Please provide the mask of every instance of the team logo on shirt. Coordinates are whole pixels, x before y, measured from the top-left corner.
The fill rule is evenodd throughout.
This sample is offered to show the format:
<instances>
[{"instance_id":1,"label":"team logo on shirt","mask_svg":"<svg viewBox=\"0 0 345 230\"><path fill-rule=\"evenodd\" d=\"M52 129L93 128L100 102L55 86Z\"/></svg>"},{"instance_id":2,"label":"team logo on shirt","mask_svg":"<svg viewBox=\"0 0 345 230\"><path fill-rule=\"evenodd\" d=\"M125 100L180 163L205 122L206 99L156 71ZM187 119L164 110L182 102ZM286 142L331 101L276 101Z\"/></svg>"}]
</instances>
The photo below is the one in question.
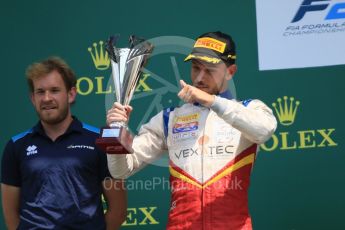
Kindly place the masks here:
<instances>
[{"instance_id":1,"label":"team logo on shirt","mask_svg":"<svg viewBox=\"0 0 345 230\"><path fill-rule=\"evenodd\" d=\"M37 146L33 145L29 146L28 146L26 150L27 150L26 156L27 155L28 156L33 155L38 153L37 148Z\"/></svg>"},{"instance_id":2,"label":"team logo on shirt","mask_svg":"<svg viewBox=\"0 0 345 230\"><path fill-rule=\"evenodd\" d=\"M194 131L198 129L198 122L200 115L199 113L193 113L195 114L191 114L182 116L178 116L175 118L174 119L174 123L172 131L174 134L177 133Z\"/></svg>"},{"instance_id":3,"label":"team logo on shirt","mask_svg":"<svg viewBox=\"0 0 345 230\"><path fill-rule=\"evenodd\" d=\"M176 123L173 128L173 133L176 134L174 133L187 132L194 131L198 129L198 122L192 122L188 123L181 123L183 124Z\"/></svg>"},{"instance_id":4,"label":"team logo on shirt","mask_svg":"<svg viewBox=\"0 0 345 230\"><path fill-rule=\"evenodd\" d=\"M88 149L93 150L96 148L92 146L82 145L70 145L66 148L69 149Z\"/></svg>"},{"instance_id":5,"label":"team logo on shirt","mask_svg":"<svg viewBox=\"0 0 345 230\"><path fill-rule=\"evenodd\" d=\"M172 135L172 138L174 142L175 142L191 138L196 138L198 134L198 132L183 132L181 133L174 133L174 135Z\"/></svg>"},{"instance_id":6,"label":"team logo on shirt","mask_svg":"<svg viewBox=\"0 0 345 230\"><path fill-rule=\"evenodd\" d=\"M178 116L174 118L175 123L186 123L195 121L199 121L198 120L200 116L200 114L198 113L193 113L195 114L191 114L182 116Z\"/></svg>"}]
</instances>

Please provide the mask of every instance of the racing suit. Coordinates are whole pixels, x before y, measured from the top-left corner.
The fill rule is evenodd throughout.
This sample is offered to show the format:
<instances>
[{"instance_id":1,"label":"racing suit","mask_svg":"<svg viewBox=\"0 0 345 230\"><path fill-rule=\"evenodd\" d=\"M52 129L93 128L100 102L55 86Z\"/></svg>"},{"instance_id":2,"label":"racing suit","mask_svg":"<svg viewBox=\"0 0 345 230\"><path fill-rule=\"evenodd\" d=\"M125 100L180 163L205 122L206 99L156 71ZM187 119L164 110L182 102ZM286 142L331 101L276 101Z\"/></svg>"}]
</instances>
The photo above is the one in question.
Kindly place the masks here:
<instances>
[{"instance_id":1,"label":"racing suit","mask_svg":"<svg viewBox=\"0 0 345 230\"><path fill-rule=\"evenodd\" d=\"M264 142L271 137L276 128L277 123L270 108L258 100L249 100L240 102L216 96L213 105L209 108L192 104L186 104L171 111L165 110L159 113L140 129L139 133L133 140L133 154L123 155L108 155L109 170L114 178L126 178L144 166L155 160L168 149L169 155L169 164L171 191L171 201L167 229L171 230L180 229L197 229L238 230L253 229L248 209L248 190L251 171L259 144Z\"/></svg>"}]
</instances>

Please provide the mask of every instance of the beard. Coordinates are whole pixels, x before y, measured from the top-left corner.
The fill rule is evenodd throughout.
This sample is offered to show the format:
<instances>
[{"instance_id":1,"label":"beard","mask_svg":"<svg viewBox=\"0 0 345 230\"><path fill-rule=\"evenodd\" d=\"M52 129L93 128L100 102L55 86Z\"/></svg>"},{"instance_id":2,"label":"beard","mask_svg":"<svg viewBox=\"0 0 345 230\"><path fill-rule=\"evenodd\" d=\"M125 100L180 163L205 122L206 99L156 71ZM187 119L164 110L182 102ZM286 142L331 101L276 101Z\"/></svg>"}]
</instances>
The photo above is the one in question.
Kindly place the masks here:
<instances>
[{"instance_id":1,"label":"beard","mask_svg":"<svg viewBox=\"0 0 345 230\"><path fill-rule=\"evenodd\" d=\"M202 81L202 80L194 82L193 81L193 86L207 93L213 95L211 94L217 95L227 90L227 78L229 77L227 72L226 71L222 77L218 76L217 75L218 81L215 77L212 81L212 79L207 82ZM232 75L229 76L231 76L230 79L232 78Z\"/></svg>"},{"instance_id":2,"label":"beard","mask_svg":"<svg viewBox=\"0 0 345 230\"><path fill-rule=\"evenodd\" d=\"M60 123L66 119L69 113L69 107L67 102L66 104L60 107L57 107L57 106L52 109L46 109L42 108L42 105L40 108L36 108L36 113L37 111L38 116L42 122L51 125L56 125Z\"/></svg>"},{"instance_id":3,"label":"beard","mask_svg":"<svg viewBox=\"0 0 345 230\"><path fill-rule=\"evenodd\" d=\"M216 95L219 94L220 89L218 88L220 87L216 86L211 87L202 83L203 84L193 84L193 86L207 93L212 95L212 94Z\"/></svg>"}]
</instances>

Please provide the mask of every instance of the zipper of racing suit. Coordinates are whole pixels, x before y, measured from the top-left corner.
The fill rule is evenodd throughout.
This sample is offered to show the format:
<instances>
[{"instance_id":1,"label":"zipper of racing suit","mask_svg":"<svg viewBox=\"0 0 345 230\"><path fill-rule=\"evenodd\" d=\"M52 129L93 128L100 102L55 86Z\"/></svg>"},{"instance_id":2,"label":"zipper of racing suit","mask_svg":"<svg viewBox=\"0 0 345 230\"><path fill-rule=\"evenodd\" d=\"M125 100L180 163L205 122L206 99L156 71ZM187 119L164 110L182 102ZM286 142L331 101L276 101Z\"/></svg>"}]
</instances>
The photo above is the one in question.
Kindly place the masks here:
<instances>
[{"instance_id":1,"label":"zipper of racing suit","mask_svg":"<svg viewBox=\"0 0 345 230\"><path fill-rule=\"evenodd\" d=\"M204 164L205 162L204 155L207 154L207 150L205 147L205 134L207 133L206 129L210 115L210 111L211 111L208 107L205 112L206 112L206 115L202 137L201 154L201 165L202 185L204 185ZM205 199L204 188L202 188L202 228L203 230L207 229L207 227L206 223L209 218L207 215L208 215L208 211L205 215L205 203L206 203Z\"/></svg>"}]
</instances>

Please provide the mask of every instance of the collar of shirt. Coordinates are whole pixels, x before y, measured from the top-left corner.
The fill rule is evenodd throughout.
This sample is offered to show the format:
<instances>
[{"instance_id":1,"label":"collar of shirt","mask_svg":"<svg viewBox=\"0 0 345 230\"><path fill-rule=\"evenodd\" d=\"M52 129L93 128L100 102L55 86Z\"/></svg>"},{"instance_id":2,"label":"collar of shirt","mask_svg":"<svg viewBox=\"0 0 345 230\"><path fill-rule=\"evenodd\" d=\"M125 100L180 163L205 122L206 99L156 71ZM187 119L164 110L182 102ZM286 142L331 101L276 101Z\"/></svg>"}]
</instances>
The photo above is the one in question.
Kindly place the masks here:
<instances>
[{"instance_id":1,"label":"collar of shirt","mask_svg":"<svg viewBox=\"0 0 345 230\"><path fill-rule=\"evenodd\" d=\"M230 100L234 98L233 97L230 91L228 90L227 90L223 92L216 96L219 96L226 99Z\"/></svg>"},{"instance_id":2,"label":"collar of shirt","mask_svg":"<svg viewBox=\"0 0 345 230\"><path fill-rule=\"evenodd\" d=\"M73 119L71 123L64 134L62 136L68 135L69 134L73 132L82 132L82 124L75 116L71 116L73 117ZM33 128L33 132L34 134L38 134L44 136L48 137L47 136L42 125L41 121L39 121Z\"/></svg>"}]
</instances>

